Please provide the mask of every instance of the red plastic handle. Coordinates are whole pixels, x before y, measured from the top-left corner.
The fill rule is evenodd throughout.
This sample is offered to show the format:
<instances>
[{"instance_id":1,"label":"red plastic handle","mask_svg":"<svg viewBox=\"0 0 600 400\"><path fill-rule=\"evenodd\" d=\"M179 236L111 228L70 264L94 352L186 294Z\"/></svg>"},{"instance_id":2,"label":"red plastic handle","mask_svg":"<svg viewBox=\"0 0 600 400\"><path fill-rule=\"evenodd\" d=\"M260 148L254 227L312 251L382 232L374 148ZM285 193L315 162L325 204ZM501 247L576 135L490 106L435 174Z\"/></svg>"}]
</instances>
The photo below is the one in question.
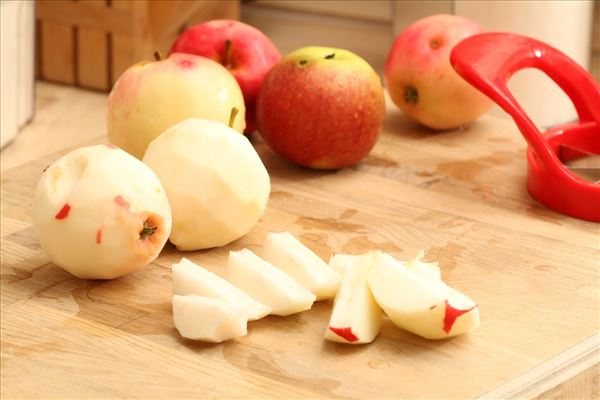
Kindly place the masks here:
<instances>
[{"instance_id":1,"label":"red plastic handle","mask_svg":"<svg viewBox=\"0 0 600 400\"><path fill-rule=\"evenodd\" d=\"M536 40L518 35L505 33L484 33L467 38L454 47L449 58L455 70L466 80L493 100L511 115L525 138L547 170L557 175L571 178L572 176L557 157L532 121L507 88L507 82L514 73L523 68L537 68L546 73L571 99L577 111L581 124L588 122L600 123L600 87L591 75L568 57L556 49Z\"/></svg>"}]
</instances>

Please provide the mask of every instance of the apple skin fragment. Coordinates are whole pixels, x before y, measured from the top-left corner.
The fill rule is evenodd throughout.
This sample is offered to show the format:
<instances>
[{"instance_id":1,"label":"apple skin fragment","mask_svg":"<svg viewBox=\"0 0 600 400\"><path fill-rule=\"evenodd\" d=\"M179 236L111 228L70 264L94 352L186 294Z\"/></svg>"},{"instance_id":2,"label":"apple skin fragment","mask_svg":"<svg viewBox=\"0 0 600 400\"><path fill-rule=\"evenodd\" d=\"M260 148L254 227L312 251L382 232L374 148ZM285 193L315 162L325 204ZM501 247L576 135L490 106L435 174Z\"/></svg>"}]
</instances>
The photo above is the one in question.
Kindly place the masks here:
<instances>
[{"instance_id":1,"label":"apple skin fragment","mask_svg":"<svg viewBox=\"0 0 600 400\"><path fill-rule=\"evenodd\" d=\"M352 328L351 327L341 328L329 327L329 330L339 336L346 340L346 341L351 343L359 340L357 336L352 332Z\"/></svg>"},{"instance_id":2,"label":"apple skin fragment","mask_svg":"<svg viewBox=\"0 0 600 400\"><path fill-rule=\"evenodd\" d=\"M71 207L68 203L65 203L63 207L61 208L57 214L56 213L55 219L59 220L66 219L70 213Z\"/></svg>"},{"instance_id":3,"label":"apple skin fragment","mask_svg":"<svg viewBox=\"0 0 600 400\"><path fill-rule=\"evenodd\" d=\"M457 309L449 304L448 300L446 300L445 303L444 330L445 334L449 334L453 327L458 317L471 311L477 307L476 305L468 309Z\"/></svg>"}]
</instances>

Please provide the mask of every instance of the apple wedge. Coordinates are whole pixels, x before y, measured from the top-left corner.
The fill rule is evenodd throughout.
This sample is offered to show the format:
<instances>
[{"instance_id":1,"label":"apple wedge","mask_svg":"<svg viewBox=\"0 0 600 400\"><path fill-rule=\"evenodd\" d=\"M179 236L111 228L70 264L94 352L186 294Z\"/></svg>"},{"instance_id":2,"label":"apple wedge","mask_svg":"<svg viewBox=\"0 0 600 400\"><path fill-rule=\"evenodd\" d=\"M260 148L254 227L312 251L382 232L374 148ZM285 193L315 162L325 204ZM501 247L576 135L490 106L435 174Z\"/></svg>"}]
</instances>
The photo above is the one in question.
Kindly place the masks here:
<instances>
[{"instance_id":1,"label":"apple wedge","mask_svg":"<svg viewBox=\"0 0 600 400\"><path fill-rule=\"evenodd\" d=\"M277 233L273 232L268 233L266 239L263 250L264 259L280 269L293 278L305 288L317 296L317 300L323 300L335 297L338 288L340 284L341 278L340 274L333 269L311 250L304 245L290 233L286 231Z\"/></svg>"},{"instance_id":2,"label":"apple wedge","mask_svg":"<svg viewBox=\"0 0 600 400\"><path fill-rule=\"evenodd\" d=\"M247 334L247 318L245 309L235 304L222 300L194 295L180 296L182 295L174 295L172 299L173 319L176 328L183 337L195 340L218 343L237 337L243 336Z\"/></svg>"},{"instance_id":3,"label":"apple wedge","mask_svg":"<svg viewBox=\"0 0 600 400\"><path fill-rule=\"evenodd\" d=\"M476 304L469 298L463 294L449 287L440 279L436 279L430 268L428 273L420 273L414 270L422 267L408 267L388 254L383 253L378 255L371 266L369 277L369 284L372 293L377 303L396 325L408 331L428 339L441 339L455 336L469 331L479 326L479 311Z\"/></svg>"},{"instance_id":4,"label":"apple wedge","mask_svg":"<svg viewBox=\"0 0 600 400\"><path fill-rule=\"evenodd\" d=\"M424 257L424 251L421 249L415 258L405 263L406 267L426 277L434 279L441 279L441 272L437 262L428 263L420 260Z\"/></svg>"},{"instance_id":5,"label":"apple wedge","mask_svg":"<svg viewBox=\"0 0 600 400\"><path fill-rule=\"evenodd\" d=\"M265 316L270 313L271 309L253 299L228 281L183 257L180 262L172 265L173 292L177 295L197 295L225 301L236 304L244 309L248 320L256 320Z\"/></svg>"},{"instance_id":6,"label":"apple wedge","mask_svg":"<svg viewBox=\"0 0 600 400\"><path fill-rule=\"evenodd\" d=\"M228 279L233 284L253 298L271 308L271 314L285 316L310 309L317 297L304 288L291 277L285 273L261 258L248 249L229 252L228 269Z\"/></svg>"},{"instance_id":7,"label":"apple wedge","mask_svg":"<svg viewBox=\"0 0 600 400\"><path fill-rule=\"evenodd\" d=\"M339 290L336 296L329 324L325 334L325 339L341 343L360 344L373 342L378 333L381 325L382 311L375 301L368 284L369 270L375 254L371 252L363 255L343 257L345 264L344 272Z\"/></svg>"},{"instance_id":8,"label":"apple wedge","mask_svg":"<svg viewBox=\"0 0 600 400\"><path fill-rule=\"evenodd\" d=\"M333 269L341 275L343 275L345 271L346 266L351 263L356 255L345 254L341 253L336 253L338 254L334 254L330 257L329 264L328 262L329 267Z\"/></svg>"}]
</instances>

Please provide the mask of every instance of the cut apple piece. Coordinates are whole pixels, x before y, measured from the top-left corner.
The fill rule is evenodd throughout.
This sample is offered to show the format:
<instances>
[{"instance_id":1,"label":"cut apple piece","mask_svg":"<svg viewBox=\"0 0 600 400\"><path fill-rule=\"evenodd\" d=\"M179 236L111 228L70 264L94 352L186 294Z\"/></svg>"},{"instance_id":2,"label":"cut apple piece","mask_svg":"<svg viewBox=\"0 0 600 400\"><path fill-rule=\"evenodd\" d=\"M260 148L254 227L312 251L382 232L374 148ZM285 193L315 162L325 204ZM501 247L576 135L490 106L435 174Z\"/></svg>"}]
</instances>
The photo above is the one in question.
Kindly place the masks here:
<instances>
[{"instance_id":1,"label":"cut apple piece","mask_svg":"<svg viewBox=\"0 0 600 400\"><path fill-rule=\"evenodd\" d=\"M229 281L253 298L271 308L271 314L284 316L307 310L311 308L316 296L304 288L291 277L285 273L261 258L248 249L244 249L240 251L231 251L229 255L228 270L228 277Z\"/></svg>"},{"instance_id":2,"label":"cut apple piece","mask_svg":"<svg viewBox=\"0 0 600 400\"><path fill-rule=\"evenodd\" d=\"M247 334L247 325L246 310L238 305L222 300L194 295L181 296L175 294L172 299L173 319L176 328L183 337L195 340L218 343L237 337L243 336Z\"/></svg>"},{"instance_id":3,"label":"cut apple piece","mask_svg":"<svg viewBox=\"0 0 600 400\"><path fill-rule=\"evenodd\" d=\"M338 288L340 284L341 278L340 274L333 269L311 250L304 245L289 232L272 232L267 234L263 252L263 256L268 262L277 267L293 278L305 288L317 296L317 300L322 300L335 297Z\"/></svg>"},{"instance_id":4,"label":"cut apple piece","mask_svg":"<svg viewBox=\"0 0 600 400\"><path fill-rule=\"evenodd\" d=\"M202 267L197 265L183 257L180 262L172 265L173 292L177 295L197 295L225 301L236 304L244 309L248 320L256 320L261 318L270 313L271 309L255 300L226 280Z\"/></svg>"},{"instance_id":5,"label":"cut apple piece","mask_svg":"<svg viewBox=\"0 0 600 400\"><path fill-rule=\"evenodd\" d=\"M422 273L416 272L414 267L410 268L388 254L383 253L377 256L372 265L369 275L369 284L372 293L377 303L396 325L410 332L429 339L442 339L458 335L469 331L479 326L479 311L476 304L465 295L449 287L430 273Z\"/></svg>"},{"instance_id":6,"label":"cut apple piece","mask_svg":"<svg viewBox=\"0 0 600 400\"><path fill-rule=\"evenodd\" d=\"M325 334L325 339L337 342L356 344L369 343L373 341L377 335L381 326L382 311L373 298L368 283L369 270L374 257L374 253L368 253L363 255L342 257L337 260L344 259L345 263L344 272L339 290L335 299L333 309L327 330Z\"/></svg>"},{"instance_id":7,"label":"cut apple piece","mask_svg":"<svg viewBox=\"0 0 600 400\"><path fill-rule=\"evenodd\" d=\"M424 252L422 249L415 258L405 263L408 268L426 277L437 279L441 279L441 274L439 266L437 262L433 262L429 263L421 261L424 256Z\"/></svg>"},{"instance_id":8,"label":"cut apple piece","mask_svg":"<svg viewBox=\"0 0 600 400\"><path fill-rule=\"evenodd\" d=\"M341 275L344 275L346 265L352 263L354 258L356 255L337 253L339 254L333 254L330 259L328 265Z\"/></svg>"}]
</instances>

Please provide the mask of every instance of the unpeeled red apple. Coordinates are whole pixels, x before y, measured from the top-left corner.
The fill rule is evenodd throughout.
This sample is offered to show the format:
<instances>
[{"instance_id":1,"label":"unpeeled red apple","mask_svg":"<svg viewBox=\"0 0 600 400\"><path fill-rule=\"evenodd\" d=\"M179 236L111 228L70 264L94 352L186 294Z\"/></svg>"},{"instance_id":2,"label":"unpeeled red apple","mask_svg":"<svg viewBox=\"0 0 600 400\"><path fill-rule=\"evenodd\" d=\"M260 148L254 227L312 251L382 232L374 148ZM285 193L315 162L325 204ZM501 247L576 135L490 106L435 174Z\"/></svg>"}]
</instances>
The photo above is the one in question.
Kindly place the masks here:
<instances>
[{"instance_id":1,"label":"unpeeled red apple","mask_svg":"<svg viewBox=\"0 0 600 400\"><path fill-rule=\"evenodd\" d=\"M281 55L269 38L256 28L242 22L233 20L213 20L193 26L182 33L172 45L171 53L177 52L188 53L209 58L221 64L230 71L240 85L243 94L246 107L246 132L251 132L255 130L255 103L257 94L263 79L272 66L280 60Z\"/></svg>"},{"instance_id":2,"label":"unpeeled red apple","mask_svg":"<svg viewBox=\"0 0 600 400\"><path fill-rule=\"evenodd\" d=\"M143 160L157 174L164 186L173 210L173 227L170 238L171 242L180 250L195 250L222 246L235 240L248 233L264 213L270 192L270 183L269 176L257 153L246 137L225 125L215 121L196 119L187 119L171 127L152 142L145 153Z\"/></svg>"},{"instance_id":3,"label":"unpeeled red apple","mask_svg":"<svg viewBox=\"0 0 600 400\"><path fill-rule=\"evenodd\" d=\"M491 108L493 104L491 100L470 85L455 72L449 61L450 52L457 43L466 38L483 31L482 27L474 22L462 17L451 15L434 15L422 19L414 23L401 32L394 42L385 64L386 85L393 102L406 114L426 126L435 129L451 129L469 123Z\"/></svg>"},{"instance_id":4,"label":"unpeeled red apple","mask_svg":"<svg viewBox=\"0 0 600 400\"><path fill-rule=\"evenodd\" d=\"M149 143L171 126L187 118L200 118L217 121L228 124L232 108L238 108L239 114L232 127L239 132L243 132L245 127L244 116L245 112L244 101L240 87L234 78L222 65L206 58L188 54L176 53L161 61L143 62L134 65L124 72L115 84L108 98L107 126L109 141L141 159Z\"/></svg>"},{"instance_id":5,"label":"unpeeled red apple","mask_svg":"<svg viewBox=\"0 0 600 400\"><path fill-rule=\"evenodd\" d=\"M111 279L134 271L152 262L163 247L171 231L171 209L165 192L157 176L143 163L120 149L105 145L97 145L74 150L50 165L43 174L36 188L33 204L33 222L42 247L54 263L78 277L88 279Z\"/></svg>"},{"instance_id":6,"label":"unpeeled red apple","mask_svg":"<svg viewBox=\"0 0 600 400\"><path fill-rule=\"evenodd\" d=\"M289 54L273 67L264 80L258 95L256 112L259 131L267 144L278 154L300 165L317 169L338 169L356 164L368 154L377 141L385 117L385 107L383 91L379 77L366 61L349 51L341 49L320 47L305 47Z\"/></svg>"}]
</instances>

